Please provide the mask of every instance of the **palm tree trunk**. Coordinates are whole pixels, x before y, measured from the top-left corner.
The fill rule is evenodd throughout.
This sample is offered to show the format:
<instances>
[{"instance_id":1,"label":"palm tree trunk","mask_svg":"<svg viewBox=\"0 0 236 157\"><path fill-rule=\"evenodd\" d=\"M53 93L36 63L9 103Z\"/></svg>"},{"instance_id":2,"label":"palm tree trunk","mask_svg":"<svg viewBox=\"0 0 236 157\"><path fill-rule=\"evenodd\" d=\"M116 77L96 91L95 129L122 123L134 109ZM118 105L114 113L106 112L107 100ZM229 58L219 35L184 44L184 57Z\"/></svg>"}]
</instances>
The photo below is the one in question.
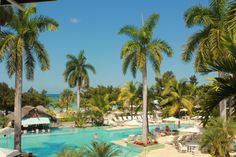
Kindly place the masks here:
<instances>
[{"instance_id":1,"label":"palm tree trunk","mask_svg":"<svg viewBox=\"0 0 236 157\"><path fill-rule=\"evenodd\" d=\"M133 121L133 104L131 102L130 111L131 118Z\"/></svg>"},{"instance_id":2,"label":"palm tree trunk","mask_svg":"<svg viewBox=\"0 0 236 157\"><path fill-rule=\"evenodd\" d=\"M80 99L81 101L80 94L80 90L81 92L80 86L78 86L77 93L77 108L79 111L80 107Z\"/></svg>"},{"instance_id":3,"label":"palm tree trunk","mask_svg":"<svg viewBox=\"0 0 236 157\"><path fill-rule=\"evenodd\" d=\"M144 68L142 73L143 75L143 117L142 132L142 142L145 144L147 144L148 129L147 116L147 69L146 64L145 62Z\"/></svg>"},{"instance_id":4,"label":"palm tree trunk","mask_svg":"<svg viewBox=\"0 0 236 157\"><path fill-rule=\"evenodd\" d=\"M21 152L21 107L22 89L22 72L23 74L22 67L22 56L17 56L16 61L16 66L15 83L15 94L14 111L14 133L15 131L14 138L14 149L16 149Z\"/></svg>"},{"instance_id":5,"label":"palm tree trunk","mask_svg":"<svg viewBox=\"0 0 236 157\"><path fill-rule=\"evenodd\" d=\"M227 99L223 99L223 100L219 102L220 115L222 119L223 118L225 122L227 118L226 108L227 106ZM218 76L221 77L223 77L224 73L222 72L218 72Z\"/></svg>"}]
</instances>

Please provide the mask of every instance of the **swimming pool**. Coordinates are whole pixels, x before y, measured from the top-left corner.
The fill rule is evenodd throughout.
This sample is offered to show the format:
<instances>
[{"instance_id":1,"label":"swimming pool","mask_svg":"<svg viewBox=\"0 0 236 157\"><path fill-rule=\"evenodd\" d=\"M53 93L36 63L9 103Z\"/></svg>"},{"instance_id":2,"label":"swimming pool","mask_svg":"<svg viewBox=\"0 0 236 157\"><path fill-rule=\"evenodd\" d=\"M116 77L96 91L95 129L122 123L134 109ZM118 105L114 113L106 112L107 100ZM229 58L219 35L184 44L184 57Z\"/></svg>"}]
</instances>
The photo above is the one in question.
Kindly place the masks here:
<instances>
[{"instance_id":1,"label":"swimming pool","mask_svg":"<svg viewBox=\"0 0 236 157\"><path fill-rule=\"evenodd\" d=\"M116 130L106 130L106 127L100 127L96 128L87 128L85 129L69 128L53 129L51 133L37 134L32 134L28 133L28 135L22 135L22 145L23 151L28 152L32 152L38 157L55 157L57 153L62 151L65 149L75 149L80 147L84 145L89 145L93 139L94 133L98 133L99 141L105 142L109 142L126 138L131 134L135 134L137 135L141 133L141 129L139 128L126 129ZM132 157L138 155L142 151L133 149L126 147L118 146L122 152L120 157ZM13 148L13 136L10 136L9 139L0 136L0 147L5 147ZM176 125L172 124L168 124L172 129L176 128ZM150 131L153 131L155 126L150 126ZM167 124L161 124L161 126L165 126Z\"/></svg>"}]
</instances>

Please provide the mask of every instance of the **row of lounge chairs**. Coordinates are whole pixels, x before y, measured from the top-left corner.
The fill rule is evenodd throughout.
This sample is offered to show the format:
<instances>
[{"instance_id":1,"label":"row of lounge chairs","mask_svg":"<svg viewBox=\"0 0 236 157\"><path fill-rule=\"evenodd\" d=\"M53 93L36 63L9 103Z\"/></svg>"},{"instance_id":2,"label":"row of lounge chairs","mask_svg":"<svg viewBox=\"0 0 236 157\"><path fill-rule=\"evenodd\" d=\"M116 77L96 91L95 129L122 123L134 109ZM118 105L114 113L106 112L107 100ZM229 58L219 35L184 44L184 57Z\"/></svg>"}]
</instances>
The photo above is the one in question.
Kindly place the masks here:
<instances>
[{"instance_id":1,"label":"row of lounge chairs","mask_svg":"<svg viewBox=\"0 0 236 157\"><path fill-rule=\"evenodd\" d=\"M143 117L140 115L136 115L138 116L132 116L134 117L128 116L123 116L113 117L112 121L115 123L120 124L121 124L128 121L136 120L138 122L142 123L143 121ZM155 123L154 118L154 116L152 115L148 115L148 121L151 123Z\"/></svg>"},{"instance_id":2,"label":"row of lounge chairs","mask_svg":"<svg viewBox=\"0 0 236 157\"><path fill-rule=\"evenodd\" d=\"M38 134L39 132L44 133L49 133L52 131L49 129L41 129L43 130L35 129L34 131L34 129L29 132ZM28 132L27 130L23 130L22 132L25 136Z\"/></svg>"},{"instance_id":3,"label":"row of lounge chairs","mask_svg":"<svg viewBox=\"0 0 236 157\"><path fill-rule=\"evenodd\" d=\"M199 148L198 144L197 146L196 144L193 148L193 146L189 146L188 143L190 143L194 141L197 142L197 137L198 139L197 135L186 135L182 136L183 135L179 136L175 136L171 141L168 141L169 144L173 144L180 153L188 153L186 152L196 155L200 153Z\"/></svg>"}]
</instances>

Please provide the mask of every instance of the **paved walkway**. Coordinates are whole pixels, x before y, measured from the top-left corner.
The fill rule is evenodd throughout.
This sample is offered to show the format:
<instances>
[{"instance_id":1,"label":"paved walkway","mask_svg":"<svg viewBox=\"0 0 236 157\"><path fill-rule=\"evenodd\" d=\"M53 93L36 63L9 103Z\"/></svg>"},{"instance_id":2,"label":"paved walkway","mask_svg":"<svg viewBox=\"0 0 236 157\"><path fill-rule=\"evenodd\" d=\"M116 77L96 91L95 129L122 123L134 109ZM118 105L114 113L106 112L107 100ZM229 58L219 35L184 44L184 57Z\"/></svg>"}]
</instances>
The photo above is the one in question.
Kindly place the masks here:
<instances>
[{"instance_id":1,"label":"paved walkway","mask_svg":"<svg viewBox=\"0 0 236 157\"><path fill-rule=\"evenodd\" d=\"M158 140L159 143L165 144L165 145L165 148L161 149L153 150L148 152L144 152L137 156L140 157L197 157L195 156L200 157L210 157L210 155L209 154L205 154L193 155L189 153L179 153L175 147L171 145L167 144L166 145L165 142L166 141L168 137L160 137Z\"/></svg>"}]
</instances>

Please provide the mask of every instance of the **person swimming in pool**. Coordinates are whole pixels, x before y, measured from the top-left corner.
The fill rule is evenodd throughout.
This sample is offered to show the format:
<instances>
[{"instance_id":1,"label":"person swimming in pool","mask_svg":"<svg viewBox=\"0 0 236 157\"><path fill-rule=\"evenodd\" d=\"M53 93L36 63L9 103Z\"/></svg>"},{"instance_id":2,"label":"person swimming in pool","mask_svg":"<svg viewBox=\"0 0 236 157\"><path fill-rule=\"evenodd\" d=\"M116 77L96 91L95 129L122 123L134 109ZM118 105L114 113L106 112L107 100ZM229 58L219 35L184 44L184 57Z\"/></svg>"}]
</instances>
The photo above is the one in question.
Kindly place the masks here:
<instances>
[{"instance_id":1,"label":"person swimming in pool","mask_svg":"<svg viewBox=\"0 0 236 157\"><path fill-rule=\"evenodd\" d=\"M160 138L161 130L161 129L159 125L157 125L157 126L154 130L156 134L157 139L159 136Z\"/></svg>"},{"instance_id":2,"label":"person swimming in pool","mask_svg":"<svg viewBox=\"0 0 236 157\"><path fill-rule=\"evenodd\" d=\"M93 140L95 140L95 141L99 139L98 134L96 132L93 136Z\"/></svg>"}]
</instances>

